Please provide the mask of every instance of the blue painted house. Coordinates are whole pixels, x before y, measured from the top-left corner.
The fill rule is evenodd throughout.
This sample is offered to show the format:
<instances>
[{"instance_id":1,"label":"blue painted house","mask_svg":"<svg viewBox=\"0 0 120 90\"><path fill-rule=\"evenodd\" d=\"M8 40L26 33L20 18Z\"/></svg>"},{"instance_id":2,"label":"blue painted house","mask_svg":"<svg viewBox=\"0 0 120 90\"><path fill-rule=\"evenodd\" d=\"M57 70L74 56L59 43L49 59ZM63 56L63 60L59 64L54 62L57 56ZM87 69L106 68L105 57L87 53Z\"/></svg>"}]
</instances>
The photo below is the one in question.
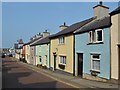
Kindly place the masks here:
<instances>
[{"instance_id":1,"label":"blue painted house","mask_svg":"<svg viewBox=\"0 0 120 90\"><path fill-rule=\"evenodd\" d=\"M81 77L94 80L105 81L109 79L110 79L110 28L111 24L109 15L108 14L108 7L102 5L102 2L99 2L101 3L94 7L93 6L94 12L94 16L97 17L96 19L89 23L85 25L81 28L74 32L75 36L75 75L77 76L81 76Z\"/></svg>"}]
</instances>

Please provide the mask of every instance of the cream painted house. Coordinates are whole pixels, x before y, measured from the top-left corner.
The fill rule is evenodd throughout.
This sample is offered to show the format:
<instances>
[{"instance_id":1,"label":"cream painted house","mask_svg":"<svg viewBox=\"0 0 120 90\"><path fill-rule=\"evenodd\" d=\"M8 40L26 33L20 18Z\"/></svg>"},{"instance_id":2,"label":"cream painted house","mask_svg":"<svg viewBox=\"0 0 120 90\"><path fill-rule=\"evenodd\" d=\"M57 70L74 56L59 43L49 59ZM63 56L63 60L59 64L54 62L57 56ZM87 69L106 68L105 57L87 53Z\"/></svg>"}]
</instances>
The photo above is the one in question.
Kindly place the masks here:
<instances>
[{"instance_id":1,"label":"cream painted house","mask_svg":"<svg viewBox=\"0 0 120 90\"><path fill-rule=\"evenodd\" d=\"M111 77L112 79L116 79L116 80L120 79L120 5L119 7L110 13L111 17L111 24L112 22L111 31Z\"/></svg>"},{"instance_id":2,"label":"cream painted house","mask_svg":"<svg viewBox=\"0 0 120 90\"><path fill-rule=\"evenodd\" d=\"M26 63L33 64L33 62L31 62L31 49L30 45L34 43L34 42L40 38L39 36L39 38L31 40L27 43L24 44L25 48L25 52L26 50L25 55L25 60L28 62Z\"/></svg>"},{"instance_id":3,"label":"cream painted house","mask_svg":"<svg viewBox=\"0 0 120 90\"><path fill-rule=\"evenodd\" d=\"M25 52L26 50L25 55L25 60L28 62L26 63L30 63L30 45L29 44L25 44Z\"/></svg>"},{"instance_id":4,"label":"cream painted house","mask_svg":"<svg viewBox=\"0 0 120 90\"><path fill-rule=\"evenodd\" d=\"M50 68L54 71L66 72L74 75L75 73L75 69L74 54L74 43L75 45L74 40L75 42L74 37L74 36L73 32L78 29L82 27L84 25L90 22L96 18L92 18L85 20L81 22L76 23L70 26L66 26L65 22L63 26L62 24L60 27L61 32L60 30L58 33L51 36L50 37Z\"/></svg>"}]
</instances>

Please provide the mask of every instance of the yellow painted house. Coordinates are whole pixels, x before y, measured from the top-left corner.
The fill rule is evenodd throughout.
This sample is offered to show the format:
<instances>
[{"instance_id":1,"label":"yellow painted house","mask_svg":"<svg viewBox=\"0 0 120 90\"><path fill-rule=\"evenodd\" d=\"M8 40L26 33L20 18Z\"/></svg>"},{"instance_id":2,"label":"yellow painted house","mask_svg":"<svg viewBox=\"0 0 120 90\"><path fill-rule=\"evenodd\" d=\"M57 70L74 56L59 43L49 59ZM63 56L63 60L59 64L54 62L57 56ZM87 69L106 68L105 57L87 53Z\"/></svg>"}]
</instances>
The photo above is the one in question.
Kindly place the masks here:
<instances>
[{"instance_id":1,"label":"yellow painted house","mask_svg":"<svg viewBox=\"0 0 120 90\"><path fill-rule=\"evenodd\" d=\"M73 32L76 30L77 30L83 26L84 25L90 22L96 18L91 18L86 20L85 20L74 24L70 26L66 26L65 22L64 25L61 25L60 28L61 31L60 31L57 33L51 36L50 37L50 68L54 71L66 72L74 75L75 74L75 70L74 67L75 69L74 54L74 36Z\"/></svg>"}]
</instances>

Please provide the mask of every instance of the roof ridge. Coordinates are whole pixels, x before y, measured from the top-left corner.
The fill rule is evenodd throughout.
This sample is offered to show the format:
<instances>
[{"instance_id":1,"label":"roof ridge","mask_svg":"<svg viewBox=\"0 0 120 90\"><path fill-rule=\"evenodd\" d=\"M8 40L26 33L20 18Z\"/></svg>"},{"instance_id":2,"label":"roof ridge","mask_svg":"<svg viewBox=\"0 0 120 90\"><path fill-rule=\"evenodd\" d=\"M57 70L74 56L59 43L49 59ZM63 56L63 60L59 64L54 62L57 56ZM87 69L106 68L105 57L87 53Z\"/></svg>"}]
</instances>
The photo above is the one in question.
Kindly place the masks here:
<instances>
[{"instance_id":1,"label":"roof ridge","mask_svg":"<svg viewBox=\"0 0 120 90\"><path fill-rule=\"evenodd\" d=\"M93 17L96 19L94 19L90 22L84 25L79 29L73 32L75 33L79 32L81 30L85 27L89 25L97 20L97 17Z\"/></svg>"}]
</instances>

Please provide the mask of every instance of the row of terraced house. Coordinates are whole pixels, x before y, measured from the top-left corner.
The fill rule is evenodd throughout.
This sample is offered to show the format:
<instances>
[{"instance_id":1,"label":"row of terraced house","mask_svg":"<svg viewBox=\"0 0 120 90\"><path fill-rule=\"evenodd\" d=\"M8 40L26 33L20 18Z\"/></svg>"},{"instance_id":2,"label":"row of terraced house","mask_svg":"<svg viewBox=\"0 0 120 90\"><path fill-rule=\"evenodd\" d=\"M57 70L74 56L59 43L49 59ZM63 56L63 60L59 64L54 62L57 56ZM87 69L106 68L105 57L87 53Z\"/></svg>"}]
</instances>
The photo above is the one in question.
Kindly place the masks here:
<instances>
[{"instance_id":1,"label":"row of terraced house","mask_svg":"<svg viewBox=\"0 0 120 90\"><path fill-rule=\"evenodd\" d=\"M109 7L105 6L104 6L101 1L99 4L93 7L94 15L94 16L90 18L73 24L69 26L66 25L66 23L60 26L60 31L57 33L52 35L47 31L43 32L42 34L40 33L33 38L27 43L23 44L21 40L21 47L19 48L20 52L16 51L16 58L21 59L19 58L24 58L28 64L45 66L47 69L55 71L61 72L64 74L70 74L74 76L81 76L79 77L84 78L101 81L114 80L119 80L120 78L120 27L119 17L120 15L120 6L116 9L109 13Z\"/></svg>"}]
</instances>

